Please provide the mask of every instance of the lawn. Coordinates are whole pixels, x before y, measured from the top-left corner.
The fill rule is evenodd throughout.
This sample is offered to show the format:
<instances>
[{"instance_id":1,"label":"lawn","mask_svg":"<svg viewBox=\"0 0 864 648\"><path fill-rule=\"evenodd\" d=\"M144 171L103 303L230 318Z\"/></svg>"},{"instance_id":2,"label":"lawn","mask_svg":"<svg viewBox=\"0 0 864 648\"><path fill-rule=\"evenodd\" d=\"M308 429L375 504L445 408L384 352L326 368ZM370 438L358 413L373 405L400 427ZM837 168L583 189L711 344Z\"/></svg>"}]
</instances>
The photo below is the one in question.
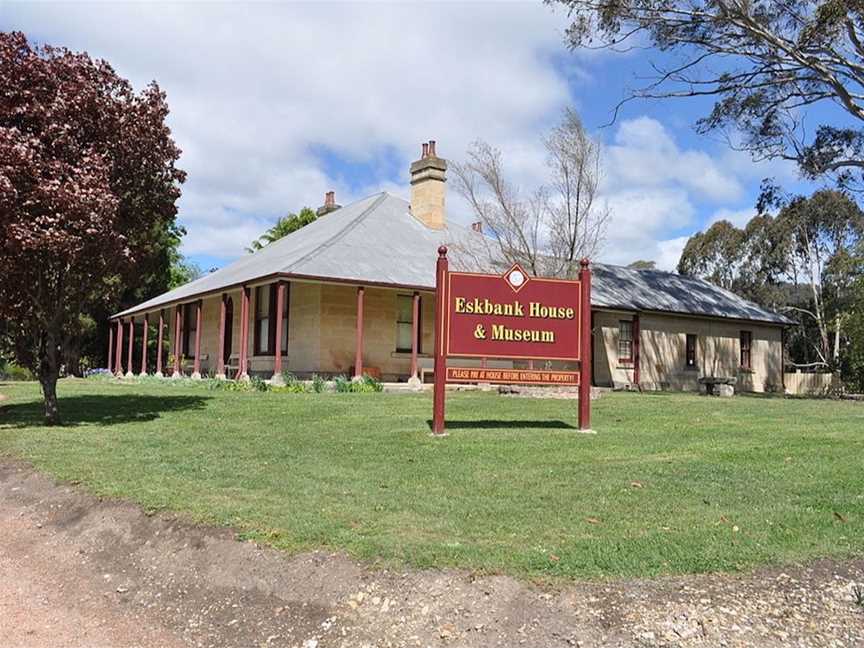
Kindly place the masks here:
<instances>
[{"instance_id":1,"label":"lawn","mask_svg":"<svg viewBox=\"0 0 864 648\"><path fill-rule=\"evenodd\" d=\"M459 393L448 396L448 438L430 438L431 396L410 394L288 394L211 391L202 387L75 380L58 385L66 427L42 428L37 384L0 384L8 400L0 405L0 455L24 458L51 475L80 483L99 495L129 498L149 509L180 511L199 521L232 526L248 537L291 551L325 548L344 550L357 558L383 563L430 567L453 566L532 578L636 576L738 569L831 556L844 557L864 554L864 405L859 403L736 396L725 400L681 394L607 394L593 404L594 436L576 433L575 401L509 398L490 393Z\"/></svg>"}]
</instances>

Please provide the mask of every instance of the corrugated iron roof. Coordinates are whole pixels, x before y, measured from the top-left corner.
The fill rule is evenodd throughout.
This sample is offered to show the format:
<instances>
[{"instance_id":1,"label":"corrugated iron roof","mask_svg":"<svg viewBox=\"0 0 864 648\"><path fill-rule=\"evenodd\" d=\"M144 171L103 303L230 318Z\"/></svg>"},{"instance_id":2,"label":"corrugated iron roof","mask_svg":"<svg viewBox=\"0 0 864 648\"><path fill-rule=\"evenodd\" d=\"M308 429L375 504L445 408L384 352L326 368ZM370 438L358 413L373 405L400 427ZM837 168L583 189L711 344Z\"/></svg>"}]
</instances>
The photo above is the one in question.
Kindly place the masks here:
<instances>
[{"instance_id":1,"label":"corrugated iron roof","mask_svg":"<svg viewBox=\"0 0 864 648\"><path fill-rule=\"evenodd\" d=\"M119 313L115 317L142 313L276 275L316 278L340 281L434 289L437 246L480 235L456 224L440 231L428 228L411 214L409 202L384 191L340 208L287 236L210 274ZM787 319L704 281L666 272L638 270L598 263L592 265L594 272L592 302L594 306L638 311L647 310L761 321L785 324Z\"/></svg>"},{"instance_id":2,"label":"corrugated iron roof","mask_svg":"<svg viewBox=\"0 0 864 648\"><path fill-rule=\"evenodd\" d=\"M637 311L655 311L759 321L781 324L789 324L790 320L739 296L701 279L682 276L674 273L652 270L638 270L620 266L596 263L592 265L593 274L592 289L592 306Z\"/></svg>"}]
</instances>

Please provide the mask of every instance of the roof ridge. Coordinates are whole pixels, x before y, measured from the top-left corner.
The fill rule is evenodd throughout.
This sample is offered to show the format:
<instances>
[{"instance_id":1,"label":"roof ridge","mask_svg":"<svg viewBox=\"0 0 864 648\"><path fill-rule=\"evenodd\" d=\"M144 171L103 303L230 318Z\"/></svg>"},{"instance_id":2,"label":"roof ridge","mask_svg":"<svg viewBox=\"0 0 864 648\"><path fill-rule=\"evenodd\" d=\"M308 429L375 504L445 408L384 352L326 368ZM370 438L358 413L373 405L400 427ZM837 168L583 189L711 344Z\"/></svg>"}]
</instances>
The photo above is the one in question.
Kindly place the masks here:
<instances>
[{"instance_id":1,"label":"roof ridge","mask_svg":"<svg viewBox=\"0 0 864 648\"><path fill-rule=\"evenodd\" d=\"M282 268L282 272L290 272L291 269L300 265L308 259L322 251L327 249L340 240L348 233L354 229L388 197L387 192L381 192L375 200L370 206L363 210L360 214L350 221L334 236L317 246L288 266Z\"/></svg>"}]
</instances>

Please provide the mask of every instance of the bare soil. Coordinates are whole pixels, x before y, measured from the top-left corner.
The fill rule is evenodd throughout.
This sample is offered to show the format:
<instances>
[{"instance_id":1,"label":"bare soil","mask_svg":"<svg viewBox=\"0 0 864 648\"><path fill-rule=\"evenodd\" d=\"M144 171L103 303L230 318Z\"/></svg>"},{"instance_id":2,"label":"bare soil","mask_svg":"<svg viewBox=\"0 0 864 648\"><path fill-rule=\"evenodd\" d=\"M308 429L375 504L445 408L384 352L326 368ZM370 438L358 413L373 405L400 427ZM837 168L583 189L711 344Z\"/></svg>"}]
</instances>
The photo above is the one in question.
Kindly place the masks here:
<instances>
[{"instance_id":1,"label":"bare soil","mask_svg":"<svg viewBox=\"0 0 864 648\"><path fill-rule=\"evenodd\" d=\"M854 586L864 582L864 560L819 563L733 575L703 575L627 581L575 583L551 590L501 576L477 576L461 571L378 570L337 553L319 552L291 556L238 539L231 530L196 526L173 516L149 515L130 503L100 500L72 485L55 483L22 463L0 460L0 644L3 648L63 646L74 647L284 646L300 648L414 646L730 646L864 646L864 609L855 603Z\"/></svg>"}]
</instances>

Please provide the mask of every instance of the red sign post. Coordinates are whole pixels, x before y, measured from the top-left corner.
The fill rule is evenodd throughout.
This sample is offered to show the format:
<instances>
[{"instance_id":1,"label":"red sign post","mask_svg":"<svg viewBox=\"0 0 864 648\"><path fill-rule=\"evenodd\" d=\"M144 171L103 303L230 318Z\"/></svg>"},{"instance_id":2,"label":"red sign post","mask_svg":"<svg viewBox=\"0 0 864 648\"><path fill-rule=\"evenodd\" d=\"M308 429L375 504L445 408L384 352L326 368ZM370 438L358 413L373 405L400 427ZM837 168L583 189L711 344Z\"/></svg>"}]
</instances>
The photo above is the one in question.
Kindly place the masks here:
<instances>
[{"instance_id":1,"label":"red sign post","mask_svg":"<svg viewBox=\"0 0 864 648\"><path fill-rule=\"evenodd\" d=\"M587 260L582 260L579 280L550 279L530 277L517 263L502 275L455 272L448 271L447 248L441 245L437 265L434 376L433 434L444 434L444 407L446 383L487 382L491 383L579 385L579 427L584 430L590 428L591 340L590 327L591 275ZM529 360L529 369L491 369L484 364L486 358ZM534 370L534 360L578 362L580 371ZM477 358L485 360L482 367L446 367L448 358Z\"/></svg>"}]
</instances>

